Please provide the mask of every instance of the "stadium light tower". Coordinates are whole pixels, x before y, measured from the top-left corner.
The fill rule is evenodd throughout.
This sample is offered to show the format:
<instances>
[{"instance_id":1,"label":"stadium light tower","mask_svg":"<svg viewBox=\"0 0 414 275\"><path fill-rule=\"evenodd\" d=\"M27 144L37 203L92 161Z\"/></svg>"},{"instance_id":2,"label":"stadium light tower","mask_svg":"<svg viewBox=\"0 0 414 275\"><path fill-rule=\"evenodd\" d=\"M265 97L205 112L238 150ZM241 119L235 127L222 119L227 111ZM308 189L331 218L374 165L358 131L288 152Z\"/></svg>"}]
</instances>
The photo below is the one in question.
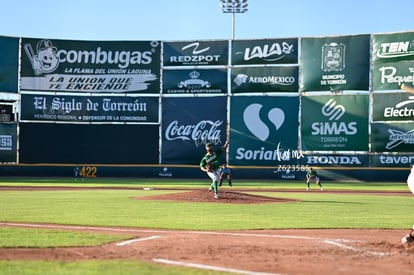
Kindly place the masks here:
<instances>
[{"instance_id":1,"label":"stadium light tower","mask_svg":"<svg viewBox=\"0 0 414 275\"><path fill-rule=\"evenodd\" d=\"M232 15L232 40L236 39L235 38L235 14L238 13L243 13L247 12L248 9L248 5L247 0L220 0L220 4L221 10L224 13L231 13Z\"/></svg>"}]
</instances>

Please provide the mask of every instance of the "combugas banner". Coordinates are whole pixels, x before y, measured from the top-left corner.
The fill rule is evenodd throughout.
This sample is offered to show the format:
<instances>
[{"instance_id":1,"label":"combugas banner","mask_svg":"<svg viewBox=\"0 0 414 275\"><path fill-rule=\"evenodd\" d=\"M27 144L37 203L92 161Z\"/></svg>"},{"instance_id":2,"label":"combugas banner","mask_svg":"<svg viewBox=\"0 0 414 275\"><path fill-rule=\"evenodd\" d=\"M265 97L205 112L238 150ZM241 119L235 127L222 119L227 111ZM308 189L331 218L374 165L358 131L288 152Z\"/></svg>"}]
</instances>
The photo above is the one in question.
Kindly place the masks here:
<instances>
[{"instance_id":1,"label":"combugas banner","mask_svg":"<svg viewBox=\"0 0 414 275\"><path fill-rule=\"evenodd\" d=\"M232 41L232 64L235 65L267 64L298 64L298 38L289 38L287 39L274 39L252 40L236 40Z\"/></svg>"},{"instance_id":2,"label":"combugas banner","mask_svg":"<svg viewBox=\"0 0 414 275\"><path fill-rule=\"evenodd\" d=\"M160 41L141 41L137 42L129 41L93 41L50 40L46 39L22 39L21 78L21 89L26 90L66 92L111 93L123 93L136 92L159 93L160 87Z\"/></svg>"},{"instance_id":3,"label":"combugas banner","mask_svg":"<svg viewBox=\"0 0 414 275\"><path fill-rule=\"evenodd\" d=\"M406 32L402 33L382 34L373 34L373 54L372 58L374 63L381 63L403 61L414 60L414 32Z\"/></svg>"},{"instance_id":4,"label":"combugas banner","mask_svg":"<svg viewBox=\"0 0 414 275\"><path fill-rule=\"evenodd\" d=\"M412 152L414 143L414 127L413 123L372 123L371 128L372 152Z\"/></svg>"},{"instance_id":5,"label":"combugas banner","mask_svg":"<svg viewBox=\"0 0 414 275\"><path fill-rule=\"evenodd\" d=\"M218 150L227 139L226 134L226 96L218 96L216 97L182 97L172 98L174 97L163 98L162 119L162 163L169 164L182 164L199 165L201 159L206 152L205 147L206 143L213 143ZM222 155L222 161L225 162L225 152Z\"/></svg>"},{"instance_id":6,"label":"combugas banner","mask_svg":"<svg viewBox=\"0 0 414 275\"><path fill-rule=\"evenodd\" d=\"M303 157L302 153L298 150L298 113L299 99L295 96L284 97L280 96L238 96L231 98L230 120L230 136L231 140L229 153L230 163L233 165L262 165L266 166L289 165L294 165Z\"/></svg>"},{"instance_id":7,"label":"combugas banner","mask_svg":"<svg viewBox=\"0 0 414 275\"><path fill-rule=\"evenodd\" d=\"M15 162L17 161L16 157L17 139L17 124L15 123L0 123L0 162Z\"/></svg>"},{"instance_id":8,"label":"combugas banner","mask_svg":"<svg viewBox=\"0 0 414 275\"><path fill-rule=\"evenodd\" d=\"M12 92L17 93L18 87L18 67L19 59L18 55L19 51L19 40L16 38L0 37L0 91L5 92Z\"/></svg>"},{"instance_id":9,"label":"combugas banner","mask_svg":"<svg viewBox=\"0 0 414 275\"><path fill-rule=\"evenodd\" d=\"M102 122L145 123L159 123L158 112L159 114L159 97L154 97L110 96L106 97L102 96L71 96L49 95L44 95L22 94L21 103L21 120L26 121L43 121L90 122Z\"/></svg>"},{"instance_id":10,"label":"combugas banner","mask_svg":"<svg viewBox=\"0 0 414 275\"><path fill-rule=\"evenodd\" d=\"M369 95L333 95L329 96L302 96L302 125L301 129L302 143L302 149L306 151L368 151L368 125Z\"/></svg>"},{"instance_id":11,"label":"combugas banner","mask_svg":"<svg viewBox=\"0 0 414 275\"><path fill-rule=\"evenodd\" d=\"M302 66L301 73L301 91L324 91L347 90L369 90L370 49L370 35L359 35L357 36L348 36L315 38L301 38L301 62Z\"/></svg>"}]
</instances>

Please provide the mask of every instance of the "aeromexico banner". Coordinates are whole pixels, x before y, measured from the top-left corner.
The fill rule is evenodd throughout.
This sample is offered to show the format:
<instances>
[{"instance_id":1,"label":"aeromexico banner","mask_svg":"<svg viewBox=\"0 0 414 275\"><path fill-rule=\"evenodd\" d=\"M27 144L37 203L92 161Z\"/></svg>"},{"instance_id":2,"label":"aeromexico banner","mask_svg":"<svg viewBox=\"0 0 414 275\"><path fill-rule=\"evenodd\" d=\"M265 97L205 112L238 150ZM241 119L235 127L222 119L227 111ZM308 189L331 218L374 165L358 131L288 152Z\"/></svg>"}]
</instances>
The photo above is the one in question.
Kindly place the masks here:
<instances>
[{"instance_id":1,"label":"aeromexico banner","mask_svg":"<svg viewBox=\"0 0 414 275\"><path fill-rule=\"evenodd\" d=\"M358 35L356 36L343 36L316 38L301 38L301 78L300 91L321 91L344 90L369 90L370 50L370 35Z\"/></svg>"},{"instance_id":2,"label":"aeromexico banner","mask_svg":"<svg viewBox=\"0 0 414 275\"><path fill-rule=\"evenodd\" d=\"M16 156L17 148L17 124L15 123L0 123L0 162L16 162L17 160L17 154Z\"/></svg>"},{"instance_id":3,"label":"aeromexico banner","mask_svg":"<svg viewBox=\"0 0 414 275\"><path fill-rule=\"evenodd\" d=\"M18 80L19 46L19 40L16 38L0 37L0 91L5 92L17 92L18 88Z\"/></svg>"},{"instance_id":4,"label":"aeromexico banner","mask_svg":"<svg viewBox=\"0 0 414 275\"><path fill-rule=\"evenodd\" d=\"M286 39L274 39L252 40L234 40L232 44L232 65L269 64L298 64L298 38L288 38Z\"/></svg>"},{"instance_id":5,"label":"aeromexico banner","mask_svg":"<svg viewBox=\"0 0 414 275\"><path fill-rule=\"evenodd\" d=\"M413 152L414 140L414 127L413 123L372 123L371 128L372 152Z\"/></svg>"},{"instance_id":6,"label":"aeromexico banner","mask_svg":"<svg viewBox=\"0 0 414 275\"><path fill-rule=\"evenodd\" d=\"M76 92L107 93L123 93L134 92L159 93L160 87L160 41L80 41L37 39L24 39L22 41L21 74L21 90L32 90Z\"/></svg>"},{"instance_id":7,"label":"aeromexico banner","mask_svg":"<svg viewBox=\"0 0 414 275\"><path fill-rule=\"evenodd\" d=\"M232 82L231 89L233 93L244 92L298 92L298 66L264 67L237 67L232 69L231 74L231 80Z\"/></svg>"},{"instance_id":8,"label":"aeromexico banner","mask_svg":"<svg viewBox=\"0 0 414 275\"><path fill-rule=\"evenodd\" d=\"M229 157L231 165L248 165L275 166L283 164L294 165L303 157L301 152L297 150L298 148L298 111L299 101L297 96L286 97L276 96L238 96L231 98L230 127L230 134L231 140L229 152Z\"/></svg>"},{"instance_id":9,"label":"aeromexico banner","mask_svg":"<svg viewBox=\"0 0 414 275\"><path fill-rule=\"evenodd\" d=\"M369 95L333 95L331 96L302 96L302 103L301 131L302 141L302 149L308 151L368 151L368 121L369 99Z\"/></svg>"},{"instance_id":10,"label":"aeromexico banner","mask_svg":"<svg viewBox=\"0 0 414 275\"><path fill-rule=\"evenodd\" d=\"M375 121L414 121L414 98L411 94L404 92L397 92L395 93L373 93L373 109L372 120Z\"/></svg>"},{"instance_id":11,"label":"aeromexico banner","mask_svg":"<svg viewBox=\"0 0 414 275\"><path fill-rule=\"evenodd\" d=\"M21 120L26 121L50 121L91 122L121 122L126 123L130 122L139 123L159 123L159 97L105 96L70 96L21 94Z\"/></svg>"},{"instance_id":12,"label":"aeromexico banner","mask_svg":"<svg viewBox=\"0 0 414 275\"><path fill-rule=\"evenodd\" d=\"M217 149L223 145L226 139L226 96L218 96L216 97L185 97L173 98L171 97L163 98L162 105L162 149L161 162L165 164L182 164L199 165L201 159L205 153L205 144L209 142L213 143ZM222 156L223 163L225 161L225 152Z\"/></svg>"},{"instance_id":13,"label":"aeromexico banner","mask_svg":"<svg viewBox=\"0 0 414 275\"><path fill-rule=\"evenodd\" d=\"M223 69L194 69L190 70L163 70L163 94L200 94L215 93L227 93L227 70Z\"/></svg>"},{"instance_id":14,"label":"aeromexico banner","mask_svg":"<svg viewBox=\"0 0 414 275\"><path fill-rule=\"evenodd\" d=\"M405 61L385 63L377 63L373 64L372 76L373 82L373 90L400 90L402 84L409 86L414 87L414 60L412 61Z\"/></svg>"},{"instance_id":15,"label":"aeromexico banner","mask_svg":"<svg viewBox=\"0 0 414 275\"><path fill-rule=\"evenodd\" d=\"M198 41L176 42L163 42L163 66L187 66L210 65L228 65L228 43L227 39L222 41Z\"/></svg>"},{"instance_id":16,"label":"aeromexico banner","mask_svg":"<svg viewBox=\"0 0 414 275\"><path fill-rule=\"evenodd\" d=\"M374 63L394 62L401 61L414 60L414 32L405 32L401 33L377 34L373 34L373 54L372 58Z\"/></svg>"}]
</instances>

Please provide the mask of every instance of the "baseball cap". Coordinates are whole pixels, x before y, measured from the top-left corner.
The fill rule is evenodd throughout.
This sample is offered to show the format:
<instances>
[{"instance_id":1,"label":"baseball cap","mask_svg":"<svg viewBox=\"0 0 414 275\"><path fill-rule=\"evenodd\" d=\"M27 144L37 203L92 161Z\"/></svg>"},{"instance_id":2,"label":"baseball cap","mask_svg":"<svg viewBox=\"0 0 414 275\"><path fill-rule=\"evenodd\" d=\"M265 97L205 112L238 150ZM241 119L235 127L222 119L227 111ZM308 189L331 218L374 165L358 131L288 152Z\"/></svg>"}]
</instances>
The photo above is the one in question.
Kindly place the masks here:
<instances>
[{"instance_id":1,"label":"baseball cap","mask_svg":"<svg viewBox=\"0 0 414 275\"><path fill-rule=\"evenodd\" d=\"M205 147L207 147L205 148L209 147L214 145L211 143L206 143Z\"/></svg>"}]
</instances>

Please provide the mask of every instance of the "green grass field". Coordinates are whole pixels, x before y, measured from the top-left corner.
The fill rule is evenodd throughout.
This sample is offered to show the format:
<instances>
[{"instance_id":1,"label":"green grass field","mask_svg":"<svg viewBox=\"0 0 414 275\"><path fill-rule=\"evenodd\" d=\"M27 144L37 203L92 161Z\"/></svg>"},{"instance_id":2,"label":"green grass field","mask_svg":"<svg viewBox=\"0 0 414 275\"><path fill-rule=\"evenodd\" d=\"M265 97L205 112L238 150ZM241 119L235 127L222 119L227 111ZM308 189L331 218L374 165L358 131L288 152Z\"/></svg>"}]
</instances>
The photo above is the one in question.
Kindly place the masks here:
<instances>
[{"instance_id":1,"label":"green grass field","mask_svg":"<svg viewBox=\"0 0 414 275\"><path fill-rule=\"evenodd\" d=\"M27 186L126 187L130 189L45 190L29 191L2 190L0 204L0 222L48 223L74 225L111 226L190 230L237 230L260 229L315 228L357 228L406 229L411 227L414 220L414 199L410 196L358 194L319 192L314 184L312 192L283 192L284 189L303 191L306 187L303 182L259 181L234 181L235 188L241 188L247 193L282 198L289 198L301 200L297 202L270 204L226 204L136 200L131 198L150 195L163 194L183 191L161 190L156 189L168 187L208 188L209 180L111 179L88 179L75 181L71 179L12 179L1 178L0 186ZM65 263L32 261L26 262L0 260L0 274L183 274L216 274L216 273L183 268L174 268L129 261L85 261ZM112 242L129 236L77 233L62 230L26 229L3 227L0 231L0 247L38 247L83 246ZM409 191L405 183L324 182L324 190L349 190ZM275 192L258 192L263 188L275 188L279 190ZM142 190L150 186L155 190ZM250 187L258 191L252 192Z\"/></svg>"}]
</instances>

